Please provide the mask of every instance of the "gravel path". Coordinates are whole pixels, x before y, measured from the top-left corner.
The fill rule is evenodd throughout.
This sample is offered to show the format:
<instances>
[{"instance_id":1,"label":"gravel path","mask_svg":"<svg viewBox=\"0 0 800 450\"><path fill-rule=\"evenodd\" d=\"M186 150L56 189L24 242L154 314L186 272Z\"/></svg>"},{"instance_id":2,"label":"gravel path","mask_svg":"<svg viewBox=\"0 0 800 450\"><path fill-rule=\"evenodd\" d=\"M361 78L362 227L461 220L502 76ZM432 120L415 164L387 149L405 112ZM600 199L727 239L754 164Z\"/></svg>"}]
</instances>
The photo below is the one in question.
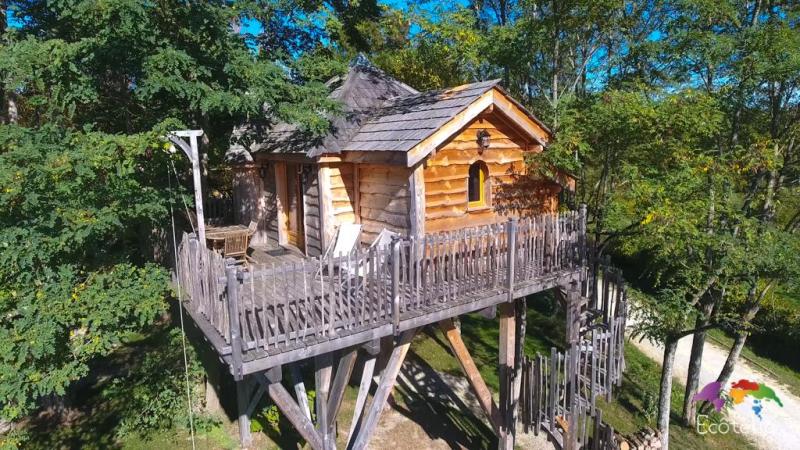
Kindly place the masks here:
<instances>
[{"instance_id":1,"label":"gravel path","mask_svg":"<svg viewBox=\"0 0 800 450\"><path fill-rule=\"evenodd\" d=\"M800 450L800 398L791 394L787 388L768 375L740 359L730 381L747 379L760 383L764 383L773 388L783 404L783 408L771 401L764 401L762 413L763 420L759 420L750 408L752 404L750 399L729 409L727 414L729 421L737 424L739 429L760 449ZM699 387L715 380L727 356L727 351L712 344L707 341L704 348ZM690 335L680 341L677 349L674 372L675 378L685 384L692 339ZM663 358L663 347L645 340L641 342L634 341L635 345L652 359L660 363Z\"/></svg>"}]
</instances>

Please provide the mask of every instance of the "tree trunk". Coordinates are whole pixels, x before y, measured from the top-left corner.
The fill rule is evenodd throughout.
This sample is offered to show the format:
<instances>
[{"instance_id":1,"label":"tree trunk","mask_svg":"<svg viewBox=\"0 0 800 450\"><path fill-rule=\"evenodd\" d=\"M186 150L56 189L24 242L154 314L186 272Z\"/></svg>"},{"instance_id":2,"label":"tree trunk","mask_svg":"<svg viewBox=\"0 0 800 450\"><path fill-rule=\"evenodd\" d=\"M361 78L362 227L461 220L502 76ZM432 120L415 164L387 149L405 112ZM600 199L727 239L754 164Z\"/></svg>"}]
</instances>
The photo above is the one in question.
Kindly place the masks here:
<instances>
[{"instance_id":1,"label":"tree trunk","mask_svg":"<svg viewBox=\"0 0 800 450\"><path fill-rule=\"evenodd\" d=\"M703 351L707 332L705 328L711 319L712 314L715 309L716 302L711 299L704 303L698 316L695 322L695 330L699 330L694 333L690 357L687 374L687 380L685 388L683 408L683 417L686 425L694 427L696 421L696 416L697 412L696 405L691 401L698 389L700 372L701 371ZM722 301L720 296L718 301Z\"/></svg>"},{"instance_id":2,"label":"tree trunk","mask_svg":"<svg viewBox=\"0 0 800 450\"><path fill-rule=\"evenodd\" d=\"M658 410L658 428L661 434L662 446L662 450L668 450L669 446L669 433L672 378L674 363L678 341L676 338L670 337L664 341L664 353L662 365Z\"/></svg>"},{"instance_id":3,"label":"tree trunk","mask_svg":"<svg viewBox=\"0 0 800 450\"><path fill-rule=\"evenodd\" d=\"M749 333L745 331L738 331L733 345L731 348L724 364L717 379L721 383L721 387L727 385L740 355Z\"/></svg>"},{"instance_id":4,"label":"tree trunk","mask_svg":"<svg viewBox=\"0 0 800 450\"><path fill-rule=\"evenodd\" d=\"M687 379L684 396L683 411L684 420L687 426L694 427L696 420L696 416L697 410L692 400L697 391L699 383L699 377L701 369L701 364L706 335L706 330L695 332L693 339L688 369L687 375ZM698 317L697 323L698 327L704 325L707 321Z\"/></svg>"}]
</instances>

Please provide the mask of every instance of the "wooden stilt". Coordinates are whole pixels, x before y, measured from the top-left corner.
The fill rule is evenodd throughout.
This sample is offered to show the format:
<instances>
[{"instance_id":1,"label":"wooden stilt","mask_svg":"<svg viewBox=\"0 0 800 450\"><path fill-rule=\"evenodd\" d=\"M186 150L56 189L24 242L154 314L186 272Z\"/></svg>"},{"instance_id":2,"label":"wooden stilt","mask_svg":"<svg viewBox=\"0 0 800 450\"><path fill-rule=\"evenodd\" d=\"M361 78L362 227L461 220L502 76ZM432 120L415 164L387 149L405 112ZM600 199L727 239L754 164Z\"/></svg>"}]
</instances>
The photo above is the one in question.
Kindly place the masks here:
<instances>
[{"instance_id":1,"label":"wooden stilt","mask_svg":"<svg viewBox=\"0 0 800 450\"><path fill-rule=\"evenodd\" d=\"M376 355L368 355L367 359L365 359L362 371L361 381L355 405L353 418L348 436L348 444L345 448L349 448L350 443L355 434L357 434L360 427L362 416L362 414L373 379L373 376L376 363Z\"/></svg>"},{"instance_id":2,"label":"wooden stilt","mask_svg":"<svg viewBox=\"0 0 800 450\"><path fill-rule=\"evenodd\" d=\"M499 410L492 397L491 392L484 381L461 337L461 333L455 325L452 319L447 319L438 323L441 329L447 339L469 382L482 408L495 432L499 432L500 416Z\"/></svg>"},{"instance_id":3,"label":"wooden stilt","mask_svg":"<svg viewBox=\"0 0 800 450\"><path fill-rule=\"evenodd\" d=\"M238 419L238 423L240 442L241 448L247 448L252 442L252 437L250 431L250 415L248 412L249 400L249 395L251 391L249 379L246 378L236 382L237 393Z\"/></svg>"},{"instance_id":4,"label":"wooden stilt","mask_svg":"<svg viewBox=\"0 0 800 450\"><path fill-rule=\"evenodd\" d=\"M322 438L315 428L310 419L308 419L289 393L280 382L275 382L267 381L268 385L268 392L272 400L299 433L308 443L314 450L324 450Z\"/></svg>"},{"instance_id":5,"label":"wooden stilt","mask_svg":"<svg viewBox=\"0 0 800 450\"><path fill-rule=\"evenodd\" d=\"M499 450L510 450L514 448L513 417L513 390L512 385L515 351L515 308L513 302L506 302L499 305L499 319L500 323L499 342L499 387L500 401L499 405L501 420L499 437Z\"/></svg>"},{"instance_id":6,"label":"wooden stilt","mask_svg":"<svg viewBox=\"0 0 800 450\"><path fill-rule=\"evenodd\" d=\"M527 303L525 298L520 298L515 301L515 331L514 370L512 394L512 408L511 415L512 425L517 423L520 396L522 384L522 363L524 355L524 346L526 333ZM512 426L512 432L516 437L516 426Z\"/></svg>"},{"instance_id":7,"label":"wooden stilt","mask_svg":"<svg viewBox=\"0 0 800 450\"><path fill-rule=\"evenodd\" d=\"M355 438L352 442L352 449L359 450L365 449L377 425L378 420L396 380L416 330L417 329L404 331L399 337L397 345L393 349L385 369L383 370L379 384L366 416L363 421L363 425L359 429Z\"/></svg>"},{"instance_id":8,"label":"wooden stilt","mask_svg":"<svg viewBox=\"0 0 800 450\"><path fill-rule=\"evenodd\" d=\"M353 347L340 357L328 402L328 407L327 416L328 422L327 424L330 435L335 436L334 427L342 401L347 384L351 376L358 352L357 347Z\"/></svg>"},{"instance_id":9,"label":"wooden stilt","mask_svg":"<svg viewBox=\"0 0 800 450\"><path fill-rule=\"evenodd\" d=\"M329 353L315 357L315 382L316 388L315 407L317 424L316 425L322 439L322 444L324 449L332 448L333 440L330 436L328 423L328 401L332 372L332 355Z\"/></svg>"},{"instance_id":10,"label":"wooden stilt","mask_svg":"<svg viewBox=\"0 0 800 450\"><path fill-rule=\"evenodd\" d=\"M290 370L295 393L300 409L310 422L311 419L311 414L306 390L298 364L291 364Z\"/></svg>"}]
</instances>

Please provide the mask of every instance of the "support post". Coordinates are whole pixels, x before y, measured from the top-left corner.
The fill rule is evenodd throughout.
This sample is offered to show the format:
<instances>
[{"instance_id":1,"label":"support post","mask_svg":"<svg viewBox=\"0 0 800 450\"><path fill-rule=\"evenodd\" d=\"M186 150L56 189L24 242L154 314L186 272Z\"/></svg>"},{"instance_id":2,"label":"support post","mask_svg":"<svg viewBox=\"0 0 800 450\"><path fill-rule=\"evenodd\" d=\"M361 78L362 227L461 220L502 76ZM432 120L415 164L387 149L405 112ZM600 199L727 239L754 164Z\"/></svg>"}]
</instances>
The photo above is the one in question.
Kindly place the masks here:
<instances>
[{"instance_id":1,"label":"support post","mask_svg":"<svg viewBox=\"0 0 800 450\"><path fill-rule=\"evenodd\" d=\"M499 377L500 411L501 421L499 437L499 450L513 450L514 444L513 399L512 384L515 354L515 316L513 303L506 302L499 305L500 330L499 335Z\"/></svg>"},{"instance_id":2,"label":"support post","mask_svg":"<svg viewBox=\"0 0 800 450\"><path fill-rule=\"evenodd\" d=\"M242 379L236 382L238 415L238 423L240 442L241 448L247 448L252 442L252 436L250 432L250 413L248 412L250 387L248 380Z\"/></svg>"},{"instance_id":3,"label":"support post","mask_svg":"<svg viewBox=\"0 0 800 450\"><path fill-rule=\"evenodd\" d=\"M200 158L197 138L203 135L203 130L183 130L170 133L167 136L171 143L180 147L190 160L192 165L193 179L195 199L195 205L197 220L198 236L200 241L206 246L204 216L203 207L202 184ZM188 137L190 142L188 146L182 138Z\"/></svg>"},{"instance_id":4,"label":"support post","mask_svg":"<svg viewBox=\"0 0 800 450\"><path fill-rule=\"evenodd\" d=\"M517 218L510 218L506 226L508 244L507 253L507 279L508 301L512 302L514 299L515 263L516 259L516 245L517 223Z\"/></svg>"},{"instance_id":5,"label":"support post","mask_svg":"<svg viewBox=\"0 0 800 450\"><path fill-rule=\"evenodd\" d=\"M316 388L315 407L317 423L316 427L320 435L322 442L322 448L326 450L330 448L336 443L332 439L329 433L328 418L328 401L332 370L332 361L331 354L329 353L315 357L315 380Z\"/></svg>"},{"instance_id":6,"label":"support post","mask_svg":"<svg viewBox=\"0 0 800 450\"><path fill-rule=\"evenodd\" d=\"M376 357L379 352L380 346L378 341L373 341L364 346L368 357L364 361L359 389L354 409L353 418L348 435L348 441L345 448L349 448L354 437L360 428L362 418L362 414L373 379L373 376L376 363Z\"/></svg>"},{"instance_id":7,"label":"support post","mask_svg":"<svg viewBox=\"0 0 800 450\"><path fill-rule=\"evenodd\" d=\"M237 268L231 264L226 265L226 274L228 301L229 322L231 353L231 370L234 380L239 381L243 380L242 367L242 344L240 334L240 326L238 306L239 300L238 294L239 288L239 273Z\"/></svg>"},{"instance_id":8,"label":"support post","mask_svg":"<svg viewBox=\"0 0 800 450\"><path fill-rule=\"evenodd\" d=\"M511 415L513 424L517 423L520 395L522 389L523 369L522 364L524 356L524 346L526 334L527 306L526 298L520 298L515 301L515 335L514 368L512 398L512 408ZM512 431L516 437L516 426L514 426Z\"/></svg>"},{"instance_id":9,"label":"support post","mask_svg":"<svg viewBox=\"0 0 800 450\"><path fill-rule=\"evenodd\" d=\"M389 395L394 385L416 329L404 331L398 339L398 342L392 351L390 358L386 367L382 373L379 384L362 425L355 438L352 442L352 449L359 450L366 448L373 433L377 425L380 414L384 408Z\"/></svg>"},{"instance_id":10,"label":"support post","mask_svg":"<svg viewBox=\"0 0 800 450\"><path fill-rule=\"evenodd\" d=\"M299 433L308 443L313 450L323 450L323 442L319 434L310 420L305 415L294 401L288 391L284 388L279 379L271 377L266 377L265 382L269 384L267 389L271 399Z\"/></svg>"},{"instance_id":11,"label":"support post","mask_svg":"<svg viewBox=\"0 0 800 450\"><path fill-rule=\"evenodd\" d=\"M328 409L327 414L328 424L328 434L335 437L334 428L336 421L343 399L345 389L352 373L358 352L357 347L353 347L340 357L328 402Z\"/></svg>"},{"instance_id":12,"label":"support post","mask_svg":"<svg viewBox=\"0 0 800 450\"><path fill-rule=\"evenodd\" d=\"M303 379L297 363L290 365L290 371L295 393L299 407L303 414L307 417L310 422L311 419L311 414L308 402L308 398Z\"/></svg>"},{"instance_id":13,"label":"support post","mask_svg":"<svg viewBox=\"0 0 800 450\"><path fill-rule=\"evenodd\" d=\"M400 296L399 292L400 264L400 241L396 236L392 238L391 246L392 256L392 281L391 285L392 293L392 315L394 332L395 336L399 335L400 317Z\"/></svg>"}]
</instances>

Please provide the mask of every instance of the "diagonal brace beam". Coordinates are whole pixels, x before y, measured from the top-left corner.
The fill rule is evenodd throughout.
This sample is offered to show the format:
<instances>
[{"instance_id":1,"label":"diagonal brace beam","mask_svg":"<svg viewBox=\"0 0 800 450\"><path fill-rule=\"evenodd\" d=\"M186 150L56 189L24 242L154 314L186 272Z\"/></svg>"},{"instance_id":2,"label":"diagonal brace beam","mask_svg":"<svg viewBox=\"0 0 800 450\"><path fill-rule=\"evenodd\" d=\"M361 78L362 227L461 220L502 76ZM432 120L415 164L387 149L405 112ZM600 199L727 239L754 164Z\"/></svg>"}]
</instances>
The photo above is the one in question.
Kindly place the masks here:
<instances>
[{"instance_id":1,"label":"diagonal brace beam","mask_svg":"<svg viewBox=\"0 0 800 450\"><path fill-rule=\"evenodd\" d=\"M309 444L315 450L323 450L323 442L322 438L312 423L310 419L306 417L285 387L279 382L273 382L269 380L261 381L267 384L267 390L271 399L299 433Z\"/></svg>"},{"instance_id":2,"label":"diagonal brace beam","mask_svg":"<svg viewBox=\"0 0 800 450\"><path fill-rule=\"evenodd\" d=\"M357 431L357 435L352 443L351 448L355 450L361 450L366 448L373 433L377 425L379 417L385 406L396 380L403 362L410 346L411 341L417 329L412 329L404 332L399 336L397 345L393 349L386 367L383 371L376 391L366 416L361 427Z\"/></svg>"},{"instance_id":3,"label":"diagonal brace beam","mask_svg":"<svg viewBox=\"0 0 800 450\"><path fill-rule=\"evenodd\" d=\"M446 337L470 384L483 410L495 432L499 431L500 420L500 412L496 404L493 399L491 392L483 379L461 337L461 333L455 325L452 319L445 319L439 323L440 328Z\"/></svg>"}]
</instances>

